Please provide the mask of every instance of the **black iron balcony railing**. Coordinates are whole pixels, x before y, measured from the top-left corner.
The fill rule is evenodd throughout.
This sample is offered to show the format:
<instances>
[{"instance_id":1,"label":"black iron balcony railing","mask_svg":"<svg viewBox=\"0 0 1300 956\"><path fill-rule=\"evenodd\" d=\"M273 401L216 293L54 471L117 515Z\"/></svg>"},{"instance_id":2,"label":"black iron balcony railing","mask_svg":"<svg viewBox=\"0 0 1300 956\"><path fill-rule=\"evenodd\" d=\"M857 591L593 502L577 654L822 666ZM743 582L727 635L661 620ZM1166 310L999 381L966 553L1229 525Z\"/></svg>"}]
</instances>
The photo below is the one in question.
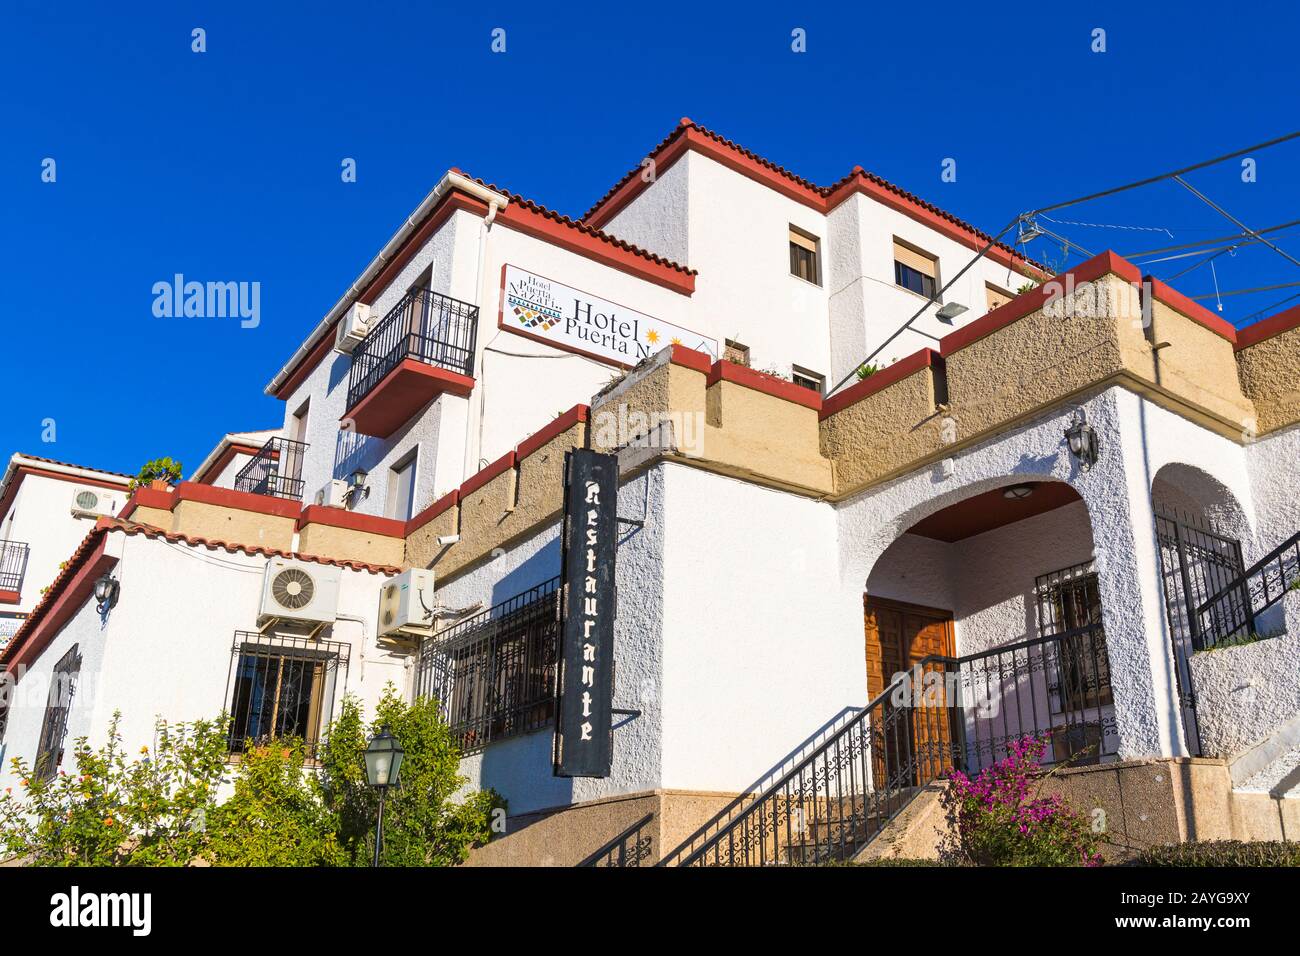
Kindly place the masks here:
<instances>
[{"instance_id":1,"label":"black iron balcony railing","mask_svg":"<svg viewBox=\"0 0 1300 956\"><path fill-rule=\"evenodd\" d=\"M1094 762L1117 751L1104 633L1096 624L959 658L930 656L900 677L790 771L753 798L741 798L665 858L659 865L708 866L748 866L810 863L850 859L884 828L921 788L953 769L975 774L1006 756L1008 746L1028 736L1049 739L1043 763Z\"/></svg>"},{"instance_id":2,"label":"black iron balcony railing","mask_svg":"<svg viewBox=\"0 0 1300 956\"><path fill-rule=\"evenodd\" d=\"M308 447L305 443L273 436L262 448L239 472L235 480L235 490L301 501L304 488L302 473L303 458Z\"/></svg>"},{"instance_id":3,"label":"black iron balcony railing","mask_svg":"<svg viewBox=\"0 0 1300 956\"><path fill-rule=\"evenodd\" d=\"M0 540L0 590L13 591L20 591L25 574L30 549L28 543L8 540Z\"/></svg>"},{"instance_id":4,"label":"black iron balcony railing","mask_svg":"<svg viewBox=\"0 0 1300 956\"><path fill-rule=\"evenodd\" d=\"M1236 638L1251 636L1257 618L1282 599L1289 590L1300 589L1300 532L1290 538L1197 607L1193 616L1192 640L1196 649L1207 649Z\"/></svg>"},{"instance_id":5,"label":"black iron balcony railing","mask_svg":"<svg viewBox=\"0 0 1300 956\"><path fill-rule=\"evenodd\" d=\"M476 334L479 311L478 307L426 289L413 289L401 299L355 349L350 373L347 402L351 409L405 359L412 359L467 376L472 376Z\"/></svg>"}]
</instances>

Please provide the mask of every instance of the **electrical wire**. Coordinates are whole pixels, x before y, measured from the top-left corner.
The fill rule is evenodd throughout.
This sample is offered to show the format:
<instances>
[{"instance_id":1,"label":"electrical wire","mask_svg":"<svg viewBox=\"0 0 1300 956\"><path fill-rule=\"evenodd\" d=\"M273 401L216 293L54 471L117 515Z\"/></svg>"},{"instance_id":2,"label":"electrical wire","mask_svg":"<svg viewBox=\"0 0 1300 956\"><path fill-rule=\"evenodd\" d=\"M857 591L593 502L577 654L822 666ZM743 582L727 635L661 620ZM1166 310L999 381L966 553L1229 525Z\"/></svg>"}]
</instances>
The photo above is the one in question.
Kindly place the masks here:
<instances>
[{"instance_id":1,"label":"electrical wire","mask_svg":"<svg viewBox=\"0 0 1300 956\"><path fill-rule=\"evenodd\" d=\"M1018 224L1043 214L1116 194L1176 177L1250 153L1259 151L1300 137L1300 131L1294 131L1278 137L1168 172L1064 201L1051 204L1019 215L991 238L962 269L935 293L935 300L924 305L868 355L853 365L852 370L825 393L829 397L857 376L857 371L872 360L890 343L905 331L953 285L995 246L1003 236ZM1238 223L1244 231L1250 228Z\"/></svg>"},{"instance_id":2,"label":"electrical wire","mask_svg":"<svg viewBox=\"0 0 1300 956\"><path fill-rule=\"evenodd\" d=\"M1237 234L1142 251L1123 254L1123 257L1130 260L1146 256L1195 248L1201 246L1211 246L1240 239L1250 239L1252 232L1243 232ZM1294 227L1300 224L1300 220L1293 220L1289 222L1253 231L1254 236L1258 236Z\"/></svg>"},{"instance_id":3,"label":"electrical wire","mask_svg":"<svg viewBox=\"0 0 1300 956\"><path fill-rule=\"evenodd\" d=\"M1187 182L1180 176L1173 176L1174 181L1185 188L1208 206L1255 238L1267 245L1281 256L1300 267L1300 260L1292 256L1270 241L1263 238L1243 222L1235 217Z\"/></svg>"}]
</instances>

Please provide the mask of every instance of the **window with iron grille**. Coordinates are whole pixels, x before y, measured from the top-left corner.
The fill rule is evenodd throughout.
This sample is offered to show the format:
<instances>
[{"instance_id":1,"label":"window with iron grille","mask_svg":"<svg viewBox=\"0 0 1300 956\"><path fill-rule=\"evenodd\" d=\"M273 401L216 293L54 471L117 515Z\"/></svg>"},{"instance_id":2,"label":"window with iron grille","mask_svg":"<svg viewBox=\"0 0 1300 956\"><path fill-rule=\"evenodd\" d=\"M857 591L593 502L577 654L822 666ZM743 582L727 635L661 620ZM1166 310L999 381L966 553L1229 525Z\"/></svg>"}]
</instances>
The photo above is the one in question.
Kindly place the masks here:
<instances>
[{"instance_id":1,"label":"window with iron grille","mask_svg":"<svg viewBox=\"0 0 1300 956\"><path fill-rule=\"evenodd\" d=\"M68 716L80 671L82 660L78 645L73 645L55 665L52 673L34 768L34 775L41 780L49 780L54 776L63 758Z\"/></svg>"},{"instance_id":2,"label":"window with iron grille","mask_svg":"<svg viewBox=\"0 0 1300 956\"><path fill-rule=\"evenodd\" d=\"M1061 711L1078 711L1113 703L1097 575L1090 561L1037 577L1035 589L1039 610L1038 619L1040 636L1063 635L1056 648L1058 705Z\"/></svg>"},{"instance_id":3,"label":"window with iron grille","mask_svg":"<svg viewBox=\"0 0 1300 956\"><path fill-rule=\"evenodd\" d=\"M557 661L560 631L559 598L559 576L437 634L422 644L415 692L420 696L440 701L447 721L462 751L470 752L484 748L490 742L539 730L549 725L555 717Z\"/></svg>"},{"instance_id":4,"label":"window with iron grille","mask_svg":"<svg viewBox=\"0 0 1300 956\"><path fill-rule=\"evenodd\" d=\"M305 636L235 632L227 694L231 717L229 751L234 754L276 738L297 738L304 742L308 758L315 758L323 732L329 725L338 688L345 683L350 646L345 643L321 641Z\"/></svg>"}]
</instances>

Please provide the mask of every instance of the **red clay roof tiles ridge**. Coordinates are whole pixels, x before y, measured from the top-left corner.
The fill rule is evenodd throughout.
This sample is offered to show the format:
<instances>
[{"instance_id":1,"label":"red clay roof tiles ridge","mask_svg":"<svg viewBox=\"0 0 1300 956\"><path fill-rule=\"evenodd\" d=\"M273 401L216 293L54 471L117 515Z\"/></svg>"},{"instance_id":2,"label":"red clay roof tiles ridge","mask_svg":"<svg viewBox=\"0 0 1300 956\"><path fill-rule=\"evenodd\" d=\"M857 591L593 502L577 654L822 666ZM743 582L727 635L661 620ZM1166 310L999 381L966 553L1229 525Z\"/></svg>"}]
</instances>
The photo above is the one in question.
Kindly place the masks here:
<instances>
[{"instance_id":1,"label":"red clay roof tiles ridge","mask_svg":"<svg viewBox=\"0 0 1300 956\"><path fill-rule=\"evenodd\" d=\"M641 248L585 223L557 212L513 191L473 176L453 167L454 171L493 191L504 194L513 202L562 225L572 228L652 262L688 275L697 275L696 271L657 254Z\"/></svg>"},{"instance_id":2,"label":"red clay roof tiles ridge","mask_svg":"<svg viewBox=\"0 0 1300 956\"><path fill-rule=\"evenodd\" d=\"M971 233L986 242L992 240L992 236L967 222L860 166L856 166L842 178L829 186L819 186L766 158L712 130L683 117L672 132L648 152L648 156L656 155L686 131L692 129L805 189L827 198L854 179L860 176L939 217L948 221ZM585 222L637 175L643 171L639 164L623 176L580 218ZM1011 246L998 241L996 246L1040 270L1050 272L1045 265L1028 258Z\"/></svg>"},{"instance_id":3,"label":"red clay roof tiles ridge","mask_svg":"<svg viewBox=\"0 0 1300 956\"><path fill-rule=\"evenodd\" d=\"M126 479L134 479L134 475L116 472L104 469L68 462L22 452L18 452L21 457L46 463L93 472Z\"/></svg>"}]
</instances>

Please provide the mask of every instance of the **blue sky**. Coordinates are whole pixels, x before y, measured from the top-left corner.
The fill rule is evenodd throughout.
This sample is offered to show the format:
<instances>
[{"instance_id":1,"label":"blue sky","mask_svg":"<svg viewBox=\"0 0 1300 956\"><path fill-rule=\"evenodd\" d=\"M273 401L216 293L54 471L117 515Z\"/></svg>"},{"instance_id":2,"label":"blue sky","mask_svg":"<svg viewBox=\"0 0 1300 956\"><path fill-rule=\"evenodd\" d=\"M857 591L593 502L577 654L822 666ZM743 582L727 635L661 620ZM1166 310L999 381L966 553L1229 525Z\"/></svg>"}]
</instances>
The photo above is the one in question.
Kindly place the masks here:
<instances>
[{"instance_id":1,"label":"blue sky","mask_svg":"<svg viewBox=\"0 0 1300 956\"><path fill-rule=\"evenodd\" d=\"M578 216L685 114L822 185L860 164L988 230L999 228L1021 211L1163 171L1299 129L1293 44L1300 18L1292 6L1183 4L1174 12L1128 4L1010 4L745 5L743 14L669 3L614 5L179 2L115 5L7 0L0 12L0 258L8 319L0 363L6 385L0 452L17 450L132 473L149 457L169 454L193 469L223 432L276 426L284 413L261 389L445 169L454 165L571 215ZM1174 184L1166 183L1060 212L1050 226L1091 251L1134 252L1238 231ZM1197 187L1256 229L1300 218L1300 142L1259 153L1256 183L1243 183L1238 162L1191 175ZM261 323L154 317L152 285L179 272L191 279L261 283ZM1222 257L1174 282L1190 295L1298 281L1300 268L1260 246ZM1300 288L1224 298L1224 317L1235 322L1296 292ZM1300 228L1275 234L1283 249L1300 254ZM340 181L342 158L357 159L357 183ZM791 53L791 29L807 30L807 53ZM506 54L491 53L491 30L506 29ZM194 27L207 30L207 53L190 51ZM1092 29L1106 29L1106 53L1090 51ZM941 182L941 162L957 159L957 182ZM1152 265L1161 278L1200 260ZM40 181L46 157L57 162L57 182ZM41 442L44 419L55 420L57 441ZM1059 259L1061 249L1039 242L1030 252ZM1064 221L1144 227L1125 229L1060 224Z\"/></svg>"}]
</instances>

